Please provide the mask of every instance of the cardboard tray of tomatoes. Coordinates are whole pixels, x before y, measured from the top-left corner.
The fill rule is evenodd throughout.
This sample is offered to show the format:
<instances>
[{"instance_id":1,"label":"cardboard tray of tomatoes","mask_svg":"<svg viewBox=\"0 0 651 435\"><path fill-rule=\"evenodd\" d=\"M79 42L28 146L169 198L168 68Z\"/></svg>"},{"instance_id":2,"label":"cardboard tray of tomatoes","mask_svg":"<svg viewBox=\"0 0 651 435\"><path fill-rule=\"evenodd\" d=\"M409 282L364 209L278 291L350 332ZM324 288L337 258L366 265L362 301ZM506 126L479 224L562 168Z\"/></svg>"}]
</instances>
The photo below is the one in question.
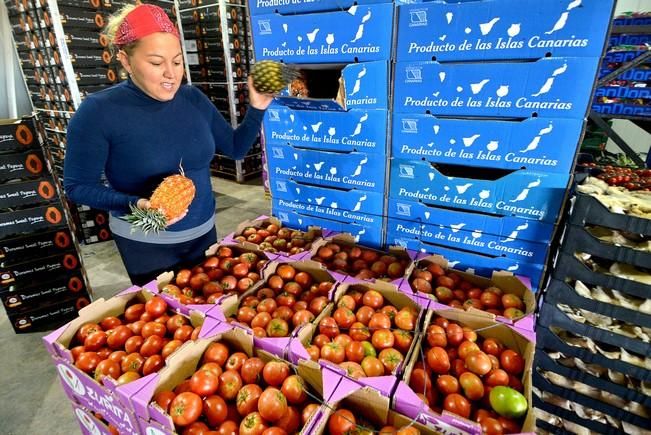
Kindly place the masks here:
<instances>
[{"instance_id":1,"label":"cardboard tray of tomatoes","mask_svg":"<svg viewBox=\"0 0 651 435\"><path fill-rule=\"evenodd\" d=\"M621 435L622 431L614 426L608 425L592 419L586 419L579 417L575 411L570 410L545 402L534 393L533 396L533 406L548 413L561 418L563 420L575 423L591 431L590 433L596 433L606 435ZM537 422L538 426L549 430L555 434L567 433L567 432L555 426L547 425L546 427L541 425Z\"/></svg>"},{"instance_id":2,"label":"cardboard tray of tomatoes","mask_svg":"<svg viewBox=\"0 0 651 435\"><path fill-rule=\"evenodd\" d=\"M39 146L39 142L36 133L33 117L27 117L20 119L9 119L0 121L0 151L12 151L23 150Z\"/></svg>"},{"instance_id":3,"label":"cardboard tray of tomatoes","mask_svg":"<svg viewBox=\"0 0 651 435\"><path fill-rule=\"evenodd\" d=\"M547 328L558 327L577 335L590 338L616 347L620 347L640 355L646 356L651 355L651 343L646 343L641 340L632 338L590 325L577 322L571 319L559 309L554 301L549 300L545 300L540 310L539 320L539 324Z\"/></svg>"},{"instance_id":4,"label":"cardboard tray of tomatoes","mask_svg":"<svg viewBox=\"0 0 651 435\"><path fill-rule=\"evenodd\" d=\"M155 375L132 399L138 416L142 433L149 433L154 428L165 434L176 433L200 424L236 431L239 426L241 433L263 427L267 424L285 428L289 434L303 427L301 433L310 434L320 406L326 386L333 388L339 383L339 378L329 378L326 373L313 377L302 373L300 367L294 367L255 347L251 335L242 329L221 322L203 338L189 344L169 358L168 365ZM226 411L226 402L237 403L236 410ZM208 403L204 406L202 402L203 396Z\"/></svg>"},{"instance_id":5,"label":"cardboard tray of tomatoes","mask_svg":"<svg viewBox=\"0 0 651 435\"><path fill-rule=\"evenodd\" d=\"M585 347L571 345L567 343L556 334L546 327L540 326L537 329L537 348L547 353L552 352L560 352L566 357L571 357L576 358L588 364L594 364L632 377L642 381L651 382L651 371L642 366L638 366L633 364L607 357L597 353L593 353L589 348Z\"/></svg>"},{"instance_id":6,"label":"cardboard tray of tomatoes","mask_svg":"<svg viewBox=\"0 0 651 435\"><path fill-rule=\"evenodd\" d=\"M62 229L52 231L40 232L24 236L0 240L0 267L4 267L23 262L29 259L40 257L48 257L73 248L74 244L69 228L60 228Z\"/></svg>"},{"instance_id":7,"label":"cardboard tray of tomatoes","mask_svg":"<svg viewBox=\"0 0 651 435\"><path fill-rule=\"evenodd\" d=\"M282 263L271 261L264 270L261 282L239 297L232 295L221 298L218 303L218 310L211 311L211 316L217 313L219 321L234 321L236 325L252 331L255 345L274 355L284 358L288 356L290 343L300 325L312 322L321 315L331 302L338 287L346 277L326 270L318 263L307 260Z\"/></svg>"},{"instance_id":8,"label":"cardboard tray of tomatoes","mask_svg":"<svg viewBox=\"0 0 651 435\"><path fill-rule=\"evenodd\" d=\"M587 266L582 263L572 254L560 252L555 264L553 277L558 280L563 281L568 278L579 280L587 285L598 286L619 291L636 297L646 299L651 295L651 285L646 285L642 283L631 280L620 278L614 275L608 275L590 270Z\"/></svg>"},{"instance_id":9,"label":"cardboard tray of tomatoes","mask_svg":"<svg viewBox=\"0 0 651 435\"><path fill-rule=\"evenodd\" d=\"M533 385L537 390L550 393L554 395L594 410L601 412L618 420L627 422L641 428L649 428L649 419L629 412L619 407L587 396L576 391L561 387L553 384L542 376L541 374L534 370L532 374L532 381Z\"/></svg>"},{"instance_id":10,"label":"cardboard tray of tomatoes","mask_svg":"<svg viewBox=\"0 0 651 435\"><path fill-rule=\"evenodd\" d=\"M0 213L0 239L23 234L30 234L42 230L46 230L59 229L66 226L66 221L62 205L53 203L49 205L21 210Z\"/></svg>"},{"instance_id":11,"label":"cardboard tray of tomatoes","mask_svg":"<svg viewBox=\"0 0 651 435\"><path fill-rule=\"evenodd\" d=\"M640 267L649 267L651 264L651 252L646 252L622 246L617 246L609 243L603 242L591 234L582 226L568 225L566 228L561 245L562 252L572 255L576 252L583 252L596 255L600 257Z\"/></svg>"},{"instance_id":12,"label":"cardboard tray of tomatoes","mask_svg":"<svg viewBox=\"0 0 651 435\"><path fill-rule=\"evenodd\" d=\"M571 286L564 282L553 279L549 283L545 297L545 302L552 304L566 304L573 308L579 308L608 317L623 321L633 325L647 328L651 328L651 315L642 312L614 305L595 299L588 299L579 295Z\"/></svg>"},{"instance_id":13,"label":"cardboard tray of tomatoes","mask_svg":"<svg viewBox=\"0 0 651 435\"><path fill-rule=\"evenodd\" d=\"M48 172L45 159L41 150L37 148L32 150L20 153L0 154L0 182L29 178L39 177Z\"/></svg>"},{"instance_id":14,"label":"cardboard tray of tomatoes","mask_svg":"<svg viewBox=\"0 0 651 435\"><path fill-rule=\"evenodd\" d=\"M643 235L651 235L651 220L639 217L622 214L614 213L607 209L599 200L592 196L584 193L577 192L575 196L575 200L571 210L570 219L570 223L577 226L596 225L626 232Z\"/></svg>"},{"instance_id":15,"label":"cardboard tray of tomatoes","mask_svg":"<svg viewBox=\"0 0 651 435\"><path fill-rule=\"evenodd\" d=\"M450 268L446 258L436 255L429 255L418 260L408 272L408 278L404 280L400 287L403 292L416 295L430 300L429 309L436 310L464 310L479 316L483 316L527 331L534 331L536 302L534 294L521 279L506 271L494 271L490 278Z\"/></svg>"},{"instance_id":16,"label":"cardboard tray of tomatoes","mask_svg":"<svg viewBox=\"0 0 651 435\"><path fill-rule=\"evenodd\" d=\"M57 276L51 277L46 281L35 280L22 285L16 284L0 289L0 297L7 313L20 313L62 301L83 298L89 303L90 299L89 291L84 277L80 269L71 273L62 273Z\"/></svg>"},{"instance_id":17,"label":"cardboard tray of tomatoes","mask_svg":"<svg viewBox=\"0 0 651 435\"><path fill-rule=\"evenodd\" d=\"M78 317L62 327L43 337L44 345L55 362L65 394L87 408L100 413L122 433L140 433L130 398L140 389L136 379L146 379L166 362L162 356L154 362L155 355L171 354L193 335L214 328L215 321L204 318L201 313L193 312L189 320L178 315L183 321L177 324L175 314L161 298L156 298L157 289L154 281L143 287L133 286L107 300L102 298L81 310ZM109 361L117 361L109 356L117 352L120 366L114 372ZM174 330L169 350L162 336L170 333ZM90 377L93 372L98 378ZM146 361L152 358L151 365Z\"/></svg>"},{"instance_id":18,"label":"cardboard tray of tomatoes","mask_svg":"<svg viewBox=\"0 0 651 435\"><path fill-rule=\"evenodd\" d=\"M17 264L11 266L0 268L0 291L12 285L26 285L38 280L46 280L51 278L55 274L68 273L80 269L80 263L76 250L71 250L49 257Z\"/></svg>"},{"instance_id":19,"label":"cardboard tray of tomatoes","mask_svg":"<svg viewBox=\"0 0 651 435\"><path fill-rule=\"evenodd\" d=\"M416 338L420 332L420 325L425 322L427 311L400 291L395 285L379 281L372 283L347 277L343 284L337 287L334 297L335 303L329 304L314 321L301 327L291 341L288 358L293 362L305 362L307 369L317 372L326 366L338 372L343 376L366 383L370 382L382 393L388 397L392 394L398 376L402 374L415 346ZM348 349L347 342L355 341L354 348Z\"/></svg>"},{"instance_id":20,"label":"cardboard tray of tomatoes","mask_svg":"<svg viewBox=\"0 0 651 435\"><path fill-rule=\"evenodd\" d=\"M276 218L262 215L255 219L245 221L239 224L234 232L224 237L224 242L238 243L249 249L258 249L267 252L271 258L275 257L286 258L296 261L307 258L307 254L311 249L313 243L331 232L315 226L310 227L305 231L283 226L282 222Z\"/></svg>"},{"instance_id":21,"label":"cardboard tray of tomatoes","mask_svg":"<svg viewBox=\"0 0 651 435\"><path fill-rule=\"evenodd\" d=\"M552 372L565 378L573 380L613 394L625 401L631 401L647 407L651 406L651 397L637 390L610 381L606 379L597 377L586 372L575 368L565 366L558 363L553 359L547 353L537 349L535 354L534 363L536 370Z\"/></svg>"},{"instance_id":22,"label":"cardboard tray of tomatoes","mask_svg":"<svg viewBox=\"0 0 651 435\"><path fill-rule=\"evenodd\" d=\"M322 263L327 269L360 279L373 282L377 280L388 281L398 285L405 276L406 273L419 253L402 247L394 246L390 247L385 251L367 247L357 244L354 237L347 233L332 233L328 236L312 244L311 259Z\"/></svg>"},{"instance_id":23,"label":"cardboard tray of tomatoes","mask_svg":"<svg viewBox=\"0 0 651 435\"><path fill-rule=\"evenodd\" d=\"M477 316L473 313L447 309L433 311L430 323L425 326L403 376L393 394L394 409L419 421L442 421L471 433L481 433L497 421L507 433L533 432L534 420L531 404L531 372L534 358L535 336L533 332L517 331L507 325L496 322L484 316ZM521 392L520 402L524 399L528 405L525 414L515 419L504 419L491 411L491 405L485 402L492 388L506 385ZM482 424L478 423L477 405L484 410ZM429 407L417 394L423 394L433 407ZM471 409L475 409L475 415L470 414ZM499 363L499 371L493 367Z\"/></svg>"}]
</instances>

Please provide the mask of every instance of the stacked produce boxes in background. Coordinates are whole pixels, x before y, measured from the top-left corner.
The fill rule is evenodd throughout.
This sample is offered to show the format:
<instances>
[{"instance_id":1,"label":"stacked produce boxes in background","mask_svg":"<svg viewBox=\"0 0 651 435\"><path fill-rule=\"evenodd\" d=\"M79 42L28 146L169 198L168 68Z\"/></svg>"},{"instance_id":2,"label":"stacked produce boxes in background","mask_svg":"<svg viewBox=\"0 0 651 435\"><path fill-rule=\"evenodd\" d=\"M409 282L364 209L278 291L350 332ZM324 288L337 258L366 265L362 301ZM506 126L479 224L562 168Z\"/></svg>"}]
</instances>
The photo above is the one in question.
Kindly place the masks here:
<instances>
[{"instance_id":1,"label":"stacked produce boxes in background","mask_svg":"<svg viewBox=\"0 0 651 435\"><path fill-rule=\"evenodd\" d=\"M389 196L387 242L442 255L462 268L471 267L478 271L504 269L532 278L534 290L539 288L554 233L571 175L614 2L556 0L548 2L505 0L487 0L455 4L427 3L398 6L397 45L393 100L392 149Z\"/></svg>"},{"instance_id":2,"label":"stacked produce boxes in background","mask_svg":"<svg viewBox=\"0 0 651 435\"><path fill-rule=\"evenodd\" d=\"M251 3L251 19L256 61L273 60L288 64L300 71L300 75L266 112L263 129L273 214L290 226L300 228L315 225L332 230L350 232L365 245L378 246L383 244L384 215L388 153L389 95L394 7L392 3L369 2L362 5L346 2L297 2L274 7Z\"/></svg>"},{"instance_id":3,"label":"stacked produce boxes in background","mask_svg":"<svg viewBox=\"0 0 651 435\"><path fill-rule=\"evenodd\" d=\"M124 1L63 0L59 1L33 0L6 2L18 55L33 107L39 114L38 122L42 124L47 155L51 159L53 175L62 181L68 121L86 95L106 88L126 78L118 62L108 50L106 37L100 33L111 15L130 2ZM105 212L82 206L69 205L76 233L80 241L91 243L110 239L111 235L108 225L108 217ZM164 0L152 2L164 8L171 15L173 2Z\"/></svg>"},{"instance_id":4,"label":"stacked produce boxes in background","mask_svg":"<svg viewBox=\"0 0 651 435\"><path fill-rule=\"evenodd\" d=\"M61 200L58 183L53 177L43 153L40 136L35 128L34 119L30 117L22 120L0 120L0 227L0 297L12 326L17 333L47 330L60 325L75 316L78 310L91 302L87 281L80 259L78 247L68 227L66 213Z\"/></svg>"},{"instance_id":5,"label":"stacked produce boxes in background","mask_svg":"<svg viewBox=\"0 0 651 435\"><path fill-rule=\"evenodd\" d=\"M246 83L250 65L251 51L250 33L248 29L248 10L244 1L239 0L231 2L219 1L183 0L178 2L179 8L179 22L183 33L186 67L188 82L196 86L204 92L231 125L235 128L243 120L248 102ZM217 153L211 165L213 176L232 179L240 182L260 174L262 169L261 144L256 142L246 157L238 161Z\"/></svg>"},{"instance_id":6,"label":"stacked produce boxes in background","mask_svg":"<svg viewBox=\"0 0 651 435\"><path fill-rule=\"evenodd\" d=\"M592 107L595 112L604 114L651 117L651 70L649 66L651 62L650 48L651 44L651 12L647 12L628 16L616 17L613 23L614 29L623 28L630 32L636 29L647 29L647 33L626 34L626 30L610 37L609 47L602 64L599 73L601 79L628 63L635 62L636 66L615 77L603 86L597 89Z\"/></svg>"},{"instance_id":7,"label":"stacked produce boxes in background","mask_svg":"<svg viewBox=\"0 0 651 435\"><path fill-rule=\"evenodd\" d=\"M585 183L579 185L560 250L556 259L554 273L546 292L537 327L536 369L533 374L534 402L539 430L557 434L562 429L576 433L646 433L650 425L649 410L651 406L649 358L651 351L649 336L651 329L651 284L649 244L651 237L651 204L647 192L631 192L622 187L608 187L606 183L595 178L588 178Z\"/></svg>"}]
</instances>

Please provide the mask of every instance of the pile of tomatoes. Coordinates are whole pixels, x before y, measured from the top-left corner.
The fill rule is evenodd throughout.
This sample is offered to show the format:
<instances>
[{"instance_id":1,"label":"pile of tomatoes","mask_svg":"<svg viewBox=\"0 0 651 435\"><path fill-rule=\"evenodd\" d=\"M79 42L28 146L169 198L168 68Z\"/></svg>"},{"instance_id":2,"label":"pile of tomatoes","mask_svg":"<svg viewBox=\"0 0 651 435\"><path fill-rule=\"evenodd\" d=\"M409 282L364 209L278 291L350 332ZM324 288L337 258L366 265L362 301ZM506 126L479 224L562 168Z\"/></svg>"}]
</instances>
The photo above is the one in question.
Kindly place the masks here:
<instances>
[{"instance_id":1,"label":"pile of tomatoes","mask_svg":"<svg viewBox=\"0 0 651 435\"><path fill-rule=\"evenodd\" d=\"M265 223L259 228L252 226L247 227L238 235L233 239L239 243L247 242L258 245L262 251L274 253L281 252L293 255L310 250L314 240L321 237L321 231L317 229L306 232L298 230L294 230L271 223Z\"/></svg>"},{"instance_id":2,"label":"pile of tomatoes","mask_svg":"<svg viewBox=\"0 0 651 435\"><path fill-rule=\"evenodd\" d=\"M256 337L286 337L295 329L304 324L312 322L325 308L328 304L329 293L333 287L333 282L329 281L318 282L310 273L298 270L290 264L285 263L278 266L275 272L267 280L264 287L260 288L255 295L245 296L240 303L234 320L251 327Z\"/></svg>"},{"instance_id":3,"label":"pile of tomatoes","mask_svg":"<svg viewBox=\"0 0 651 435\"><path fill-rule=\"evenodd\" d=\"M412 290L434 295L439 303L461 309L474 308L511 319L516 319L524 316L525 306L521 298L514 294L506 293L498 287L493 286L483 289L463 279L457 274L453 272L446 272L439 264L422 262L413 272L409 280Z\"/></svg>"},{"instance_id":4,"label":"pile of tomatoes","mask_svg":"<svg viewBox=\"0 0 651 435\"><path fill-rule=\"evenodd\" d=\"M221 342L213 342L207 348L195 373L175 387L173 391L165 390L157 392L153 400L170 415L175 426L186 434L208 433L251 435L275 435L296 433L306 424L319 408L318 404L309 399L304 381L299 375L293 374L288 364L282 361L264 361L257 357L250 357L242 352L238 352Z\"/></svg>"},{"instance_id":5,"label":"pile of tomatoes","mask_svg":"<svg viewBox=\"0 0 651 435\"><path fill-rule=\"evenodd\" d=\"M353 245L340 244L334 241L326 244L318 249L312 260L322 263L330 270L350 275L360 279L377 279L389 281L403 277L407 268L411 262L409 259L401 258L374 250Z\"/></svg>"},{"instance_id":6,"label":"pile of tomatoes","mask_svg":"<svg viewBox=\"0 0 651 435\"><path fill-rule=\"evenodd\" d=\"M158 371L164 366L166 358L185 342L198 337L201 328L192 326L186 317L168 311L168 304L159 296L155 296L144 303L135 302L129 305L120 317L109 316L97 323L93 322L86 323L77 331L70 348L74 363L76 367L94 377L101 384L106 376L116 380L118 384L123 384Z\"/></svg>"},{"instance_id":7,"label":"pile of tomatoes","mask_svg":"<svg viewBox=\"0 0 651 435\"><path fill-rule=\"evenodd\" d=\"M594 164L584 164L584 166L601 169L603 172L596 177L604 181L611 186L620 186L632 191L642 190L647 191L651 191L651 169L637 169L624 167L610 166L612 165L601 166Z\"/></svg>"},{"instance_id":8,"label":"pile of tomatoes","mask_svg":"<svg viewBox=\"0 0 651 435\"><path fill-rule=\"evenodd\" d=\"M469 328L438 316L427 328L423 342L424 360L416 363L409 379L409 385L435 412L439 413L444 410L478 422L485 434L519 433L521 426L518 420L497 414L496 409L504 414L503 409L518 405L517 400L524 388L521 380L525 364L523 357L517 352L507 348L496 338L483 338ZM491 390L499 386L510 387L512 403L496 403L491 400Z\"/></svg>"},{"instance_id":9,"label":"pile of tomatoes","mask_svg":"<svg viewBox=\"0 0 651 435\"><path fill-rule=\"evenodd\" d=\"M363 291L354 288L348 291L338 300L335 311L320 320L318 327L307 350L312 360L324 359L344 367L351 377L380 376L393 374L406 357L413 342L419 310L411 307L397 308L386 300L380 291L370 289Z\"/></svg>"},{"instance_id":10,"label":"pile of tomatoes","mask_svg":"<svg viewBox=\"0 0 651 435\"><path fill-rule=\"evenodd\" d=\"M259 256L253 252L243 252L237 257L232 247L221 246L216 255L207 257L203 263L191 269L182 269L177 272L173 282L164 286L161 291L183 304L213 304L220 297L226 294L237 293L244 293L252 287L260 280L260 271L267 264L268 260Z\"/></svg>"},{"instance_id":11,"label":"pile of tomatoes","mask_svg":"<svg viewBox=\"0 0 651 435\"><path fill-rule=\"evenodd\" d=\"M384 435L419 435L420 431L413 426L408 426L397 428L394 426L384 426L379 428L364 420L356 416L353 412L346 408L340 407L328 418L327 433L330 435L347 435L351 434L370 435L377 433Z\"/></svg>"}]
</instances>

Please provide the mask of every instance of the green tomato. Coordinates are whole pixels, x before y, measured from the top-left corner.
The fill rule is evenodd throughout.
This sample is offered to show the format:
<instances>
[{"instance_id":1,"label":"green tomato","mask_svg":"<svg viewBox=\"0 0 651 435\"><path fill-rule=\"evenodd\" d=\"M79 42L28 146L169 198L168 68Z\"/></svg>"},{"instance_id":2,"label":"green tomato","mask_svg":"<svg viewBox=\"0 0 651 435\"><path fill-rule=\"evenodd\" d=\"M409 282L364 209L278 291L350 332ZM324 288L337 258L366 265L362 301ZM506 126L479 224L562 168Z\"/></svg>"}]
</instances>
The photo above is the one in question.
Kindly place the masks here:
<instances>
[{"instance_id":1,"label":"green tomato","mask_svg":"<svg viewBox=\"0 0 651 435\"><path fill-rule=\"evenodd\" d=\"M496 413L504 417L511 418L520 418L527 412L528 406L526 398L520 393L514 389L504 386L497 386L491 390L489 398L491 406Z\"/></svg>"},{"instance_id":2,"label":"green tomato","mask_svg":"<svg viewBox=\"0 0 651 435\"><path fill-rule=\"evenodd\" d=\"M377 353L375 348L373 346L369 341L363 341L361 342L362 344L365 358L367 356L377 357Z\"/></svg>"}]
</instances>

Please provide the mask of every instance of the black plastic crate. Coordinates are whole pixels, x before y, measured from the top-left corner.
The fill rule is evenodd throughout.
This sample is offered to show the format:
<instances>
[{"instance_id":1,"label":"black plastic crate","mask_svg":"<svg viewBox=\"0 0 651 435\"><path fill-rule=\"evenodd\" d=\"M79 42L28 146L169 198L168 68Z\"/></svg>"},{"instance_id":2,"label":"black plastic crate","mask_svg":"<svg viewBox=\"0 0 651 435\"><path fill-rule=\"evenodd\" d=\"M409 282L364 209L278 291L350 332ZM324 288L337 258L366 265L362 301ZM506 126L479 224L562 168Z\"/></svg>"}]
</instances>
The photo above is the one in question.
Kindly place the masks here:
<instances>
[{"instance_id":1,"label":"black plastic crate","mask_svg":"<svg viewBox=\"0 0 651 435\"><path fill-rule=\"evenodd\" d=\"M59 302L53 305L44 306L25 313L13 314L8 314L9 320L16 333L22 333L41 332L51 330L61 326L76 317L79 310L90 303L90 299L83 297L73 299Z\"/></svg>"},{"instance_id":2,"label":"black plastic crate","mask_svg":"<svg viewBox=\"0 0 651 435\"><path fill-rule=\"evenodd\" d=\"M55 303L62 300L67 300L81 297L90 298L88 290L83 277L79 270L75 273L69 274L62 274L56 277L51 277L49 280L30 284L25 286L16 285L5 288L0 291L0 298L7 313L17 314L32 310L36 308Z\"/></svg>"},{"instance_id":3,"label":"black plastic crate","mask_svg":"<svg viewBox=\"0 0 651 435\"><path fill-rule=\"evenodd\" d=\"M632 249L627 247L622 247L603 242L592 235L583 226L568 225L561 245L562 252L572 255L576 252L582 252L597 255L602 258L641 267L651 267L651 253Z\"/></svg>"},{"instance_id":4,"label":"black plastic crate","mask_svg":"<svg viewBox=\"0 0 651 435\"><path fill-rule=\"evenodd\" d=\"M69 251L52 256L4 267L0 269L0 292L4 288L14 285L27 285L42 280L44 281L50 279L53 275L73 272L80 269L81 265L77 252L74 249Z\"/></svg>"},{"instance_id":5,"label":"black plastic crate","mask_svg":"<svg viewBox=\"0 0 651 435\"><path fill-rule=\"evenodd\" d=\"M43 176L47 171L46 162L41 149L34 149L28 152L5 154L0 154L0 182L9 180L20 179L25 179Z\"/></svg>"},{"instance_id":6,"label":"black plastic crate","mask_svg":"<svg viewBox=\"0 0 651 435\"><path fill-rule=\"evenodd\" d=\"M57 191L53 179L49 176L37 180L33 180L22 182L15 182L0 184L0 202L3 208L14 208L46 204L54 201L58 201Z\"/></svg>"},{"instance_id":7,"label":"black plastic crate","mask_svg":"<svg viewBox=\"0 0 651 435\"><path fill-rule=\"evenodd\" d=\"M21 151L33 148L38 147L39 143L34 124L33 118L24 118L19 120L4 120L0 122L0 152L13 151Z\"/></svg>"},{"instance_id":8,"label":"black plastic crate","mask_svg":"<svg viewBox=\"0 0 651 435\"><path fill-rule=\"evenodd\" d=\"M642 428L649 428L649 419L642 417L606 403L584 395L575 391L560 387L553 384L541 376L535 369L532 373L532 385L542 391L547 392L608 415L618 420L627 422Z\"/></svg>"},{"instance_id":9,"label":"black plastic crate","mask_svg":"<svg viewBox=\"0 0 651 435\"><path fill-rule=\"evenodd\" d=\"M630 376L642 381L651 382L651 371L639 366L624 362L625 361L610 359L603 355L593 352L588 349L575 346L568 344L546 327L541 325L537 325L536 332L536 336L537 340L536 344L537 348L546 352L555 351L561 352L567 357L572 357L577 358L587 363L599 365Z\"/></svg>"},{"instance_id":10,"label":"black plastic crate","mask_svg":"<svg viewBox=\"0 0 651 435\"><path fill-rule=\"evenodd\" d=\"M571 212L570 223L577 226L592 225L596 225L612 229L643 235L651 235L651 220L638 217L614 213L610 211L597 199L587 194L577 193L574 205Z\"/></svg>"},{"instance_id":11,"label":"black plastic crate","mask_svg":"<svg viewBox=\"0 0 651 435\"><path fill-rule=\"evenodd\" d=\"M651 397L644 394L640 391L633 390L623 385L620 385L607 380L596 377L588 373L556 363L548 354L537 349L535 354L533 366L535 370L540 370L550 371L564 377L616 395L624 400L636 402L647 407L651 406Z\"/></svg>"}]
</instances>

